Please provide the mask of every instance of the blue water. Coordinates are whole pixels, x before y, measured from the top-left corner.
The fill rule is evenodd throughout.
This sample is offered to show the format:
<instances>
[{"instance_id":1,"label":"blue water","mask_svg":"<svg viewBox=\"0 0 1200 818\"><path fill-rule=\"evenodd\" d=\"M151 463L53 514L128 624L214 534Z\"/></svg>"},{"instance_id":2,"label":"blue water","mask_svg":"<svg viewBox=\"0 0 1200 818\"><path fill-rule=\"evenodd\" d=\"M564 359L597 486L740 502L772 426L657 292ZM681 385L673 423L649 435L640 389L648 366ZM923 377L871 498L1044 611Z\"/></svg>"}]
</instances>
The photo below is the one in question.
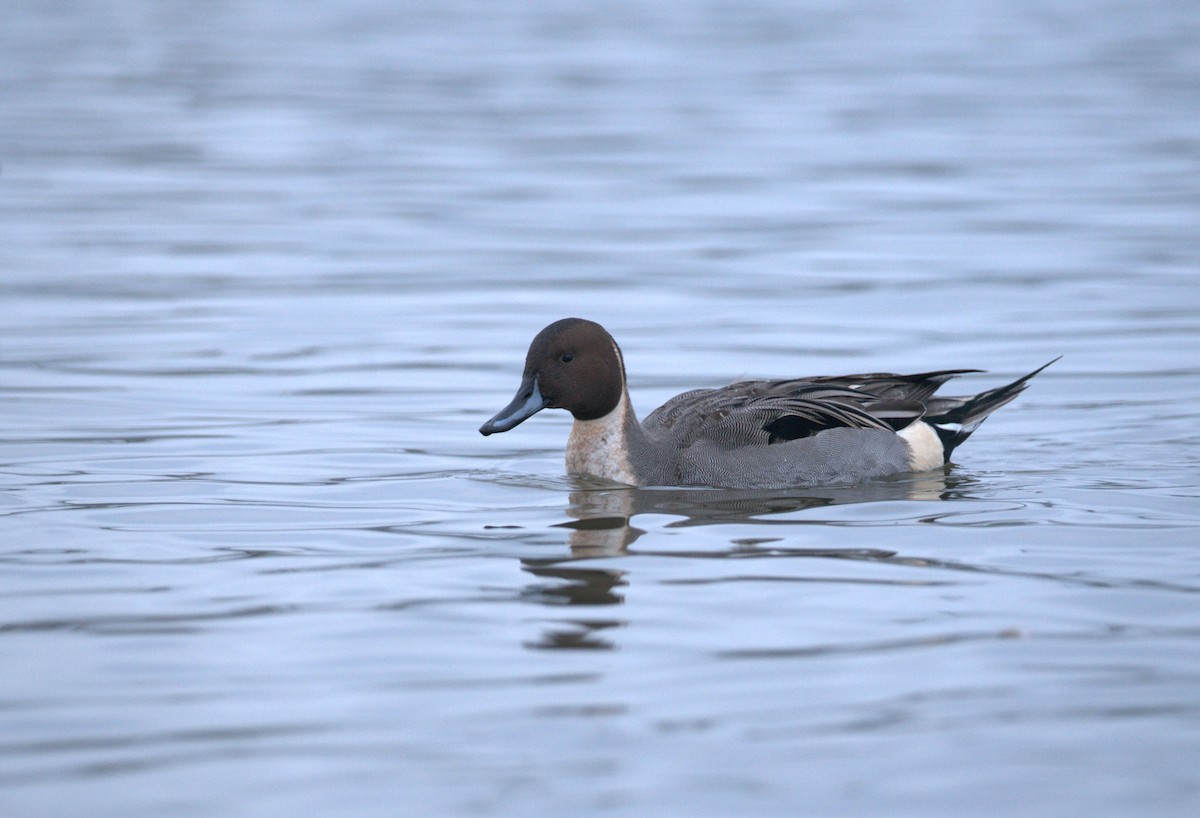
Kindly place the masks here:
<instances>
[{"instance_id":1,"label":"blue water","mask_svg":"<svg viewBox=\"0 0 1200 818\"><path fill-rule=\"evenodd\" d=\"M0 17L0 808L4 816L546 815L1195 815L1200 806L1200 363L1200 5L1168 2L931 3L481 2L11 2ZM770 492L630 490L567 478L561 461L570 418L550 411L487 440L475 432L516 390L527 342L546 323L573 314L603 322L622 345L639 414L683 390L742 378L978 366L962 391L987 388L1064 355L962 447L950 472L846 489Z\"/></svg>"}]
</instances>

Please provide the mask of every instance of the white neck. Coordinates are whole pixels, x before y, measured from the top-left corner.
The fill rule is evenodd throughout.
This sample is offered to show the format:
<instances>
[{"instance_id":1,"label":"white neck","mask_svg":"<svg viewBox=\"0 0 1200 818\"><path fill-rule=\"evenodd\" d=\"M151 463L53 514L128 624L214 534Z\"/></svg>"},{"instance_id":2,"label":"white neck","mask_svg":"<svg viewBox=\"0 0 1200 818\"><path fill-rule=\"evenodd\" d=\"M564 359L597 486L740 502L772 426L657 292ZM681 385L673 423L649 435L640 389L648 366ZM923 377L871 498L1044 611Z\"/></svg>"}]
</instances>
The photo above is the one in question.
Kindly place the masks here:
<instances>
[{"instance_id":1,"label":"white neck","mask_svg":"<svg viewBox=\"0 0 1200 818\"><path fill-rule=\"evenodd\" d=\"M566 468L570 474L585 474L631 485L639 484L630 465L626 427L629 403L627 392L623 391L622 396L616 407L604 416L593 420L575 420L566 448Z\"/></svg>"}]
</instances>

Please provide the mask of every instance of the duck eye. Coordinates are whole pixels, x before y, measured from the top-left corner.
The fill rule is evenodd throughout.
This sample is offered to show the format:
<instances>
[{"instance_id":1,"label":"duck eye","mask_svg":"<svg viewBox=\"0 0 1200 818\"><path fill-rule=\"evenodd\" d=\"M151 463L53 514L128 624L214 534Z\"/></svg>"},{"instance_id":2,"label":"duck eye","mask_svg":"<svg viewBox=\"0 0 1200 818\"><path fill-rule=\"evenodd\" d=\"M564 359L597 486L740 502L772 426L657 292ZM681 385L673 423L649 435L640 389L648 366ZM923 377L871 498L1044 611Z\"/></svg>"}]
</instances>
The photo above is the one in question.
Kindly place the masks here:
<instances>
[{"instance_id":1,"label":"duck eye","mask_svg":"<svg viewBox=\"0 0 1200 818\"><path fill-rule=\"evenodd\" d=\"M572 361L574 357L573 353L567 352L563 353L560 359L563 363L568 363Z\"/></svg>"}]
</instances>

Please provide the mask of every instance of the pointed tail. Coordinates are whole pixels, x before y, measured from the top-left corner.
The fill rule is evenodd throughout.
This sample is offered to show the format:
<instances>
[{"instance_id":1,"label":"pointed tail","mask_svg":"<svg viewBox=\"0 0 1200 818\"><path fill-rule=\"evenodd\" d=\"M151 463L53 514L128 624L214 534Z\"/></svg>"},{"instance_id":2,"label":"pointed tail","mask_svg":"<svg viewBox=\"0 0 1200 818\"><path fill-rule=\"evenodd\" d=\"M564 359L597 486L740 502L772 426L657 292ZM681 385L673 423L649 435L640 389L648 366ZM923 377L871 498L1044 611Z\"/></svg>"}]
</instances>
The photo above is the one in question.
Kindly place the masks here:
<instances>
[{"instance_id":1,"label":"pointed tail","mask_svg":"<svg viewBox=\"0 0 1200 818\"><path fill-rule=\"evenodd\" d=\"M1063 356L1059 356L1044 365L1008 384L985 391L973 396L961 397L933 397L926 402L927 412L923 420L934 428L943 445L945 462L949 462L952 451L967 439L991 413L1015 399L1026 387L1032 378Z\"/></svg>"}]
</instances>

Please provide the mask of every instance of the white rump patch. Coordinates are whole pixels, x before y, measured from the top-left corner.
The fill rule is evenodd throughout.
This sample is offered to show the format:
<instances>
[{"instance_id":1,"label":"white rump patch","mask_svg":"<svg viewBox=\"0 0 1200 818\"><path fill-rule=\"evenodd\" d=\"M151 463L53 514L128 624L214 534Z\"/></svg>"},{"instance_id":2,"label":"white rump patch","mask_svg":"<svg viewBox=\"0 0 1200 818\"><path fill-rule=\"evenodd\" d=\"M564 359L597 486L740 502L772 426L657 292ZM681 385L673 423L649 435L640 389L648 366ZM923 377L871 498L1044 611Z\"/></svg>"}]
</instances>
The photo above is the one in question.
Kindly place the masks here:
<instances>
[{"instance_id":1,"label":"white rump patch","mask_svg":"<svg viewBox=\"0 0 1200 818\"><path fill-rule=\"evenodd\" d=\"M908 444L910 470L916 472L925 471L942 467L944 463L944 449L940 439L934 429L928 424L919 420L913 422L897 433Z\"/></svg>"}]
</instances>

